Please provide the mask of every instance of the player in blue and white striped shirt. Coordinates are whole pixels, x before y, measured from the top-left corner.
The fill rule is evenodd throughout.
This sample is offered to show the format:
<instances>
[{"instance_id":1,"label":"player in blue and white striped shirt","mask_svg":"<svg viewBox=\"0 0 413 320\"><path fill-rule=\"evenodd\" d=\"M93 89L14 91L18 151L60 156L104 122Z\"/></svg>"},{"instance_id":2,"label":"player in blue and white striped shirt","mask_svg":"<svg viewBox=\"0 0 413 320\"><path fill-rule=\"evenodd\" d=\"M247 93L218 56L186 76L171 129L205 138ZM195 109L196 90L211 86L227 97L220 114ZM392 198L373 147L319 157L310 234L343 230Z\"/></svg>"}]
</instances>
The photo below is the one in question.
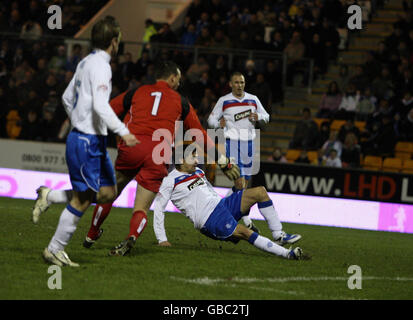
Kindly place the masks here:
<instances>
[{"instance_id":1,"label":"player in blue and white striped shirt","mask_svg":"<svg viewBox=\"0 0 413 320\"><path fill-rule=\"evenodd\" d=\"M236 163L240 169L240 178L235 181L233 191L241 190L247 187L248 181L252 173L252 168L254 153L255 125L258 120L268 124L270 117L262 105L257 96L248 93L244 91L245 85L245 78L239 71L232 74L229 82L232 92L219 98L208 119L209 126L213 128L223 128L226 141L226 155L236 159ZM244 216L243 220L246 226L258 232L252 221L248 216Z\"/></svg>"}]
</instances>

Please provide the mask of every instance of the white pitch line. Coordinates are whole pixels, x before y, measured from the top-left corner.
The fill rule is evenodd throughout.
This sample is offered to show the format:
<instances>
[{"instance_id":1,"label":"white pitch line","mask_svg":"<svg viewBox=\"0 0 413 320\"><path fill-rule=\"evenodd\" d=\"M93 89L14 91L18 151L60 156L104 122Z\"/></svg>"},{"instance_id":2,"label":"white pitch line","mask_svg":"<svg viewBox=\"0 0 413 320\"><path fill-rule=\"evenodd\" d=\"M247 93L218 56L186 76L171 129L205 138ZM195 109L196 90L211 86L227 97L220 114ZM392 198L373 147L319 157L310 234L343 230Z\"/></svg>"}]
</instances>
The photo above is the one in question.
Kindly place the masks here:
<instances>
[{"instance_id":1,"label":"white pitch line","mask_svg":"<svg viewBox=\"0 0 413 320\"><path fill-rule=\"evenodd\" d=\"M205 285L212 285L220 283L254 283L273 282L277 283L296 282L300 282L305 281L309 282L314 281L347 281L349 277L331 277L321 276L319 277L292 277L270 278L242 278L236 277L229 279L218 278L214 279L206 277L190 279L181 278L175 277L170 277L173 279L190 283ZM399 277L385 277L367 276L363 276L361 280L374 280L395 281L406 282L413 281L413 278Z\"/></svg>"}]
</instances>

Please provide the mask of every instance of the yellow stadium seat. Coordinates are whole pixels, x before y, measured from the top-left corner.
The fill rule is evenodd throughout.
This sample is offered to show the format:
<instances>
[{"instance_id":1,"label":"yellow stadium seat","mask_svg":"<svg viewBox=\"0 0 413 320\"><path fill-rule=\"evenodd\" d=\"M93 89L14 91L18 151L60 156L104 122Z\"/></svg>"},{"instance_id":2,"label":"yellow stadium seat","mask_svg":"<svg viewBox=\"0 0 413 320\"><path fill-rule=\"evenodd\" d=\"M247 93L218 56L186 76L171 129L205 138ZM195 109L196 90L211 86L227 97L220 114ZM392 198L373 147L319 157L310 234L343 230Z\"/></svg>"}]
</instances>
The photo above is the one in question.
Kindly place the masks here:
<instances>
[{"instance_id":1,"label":"yellow stadium seat","mask_svg":"<svg viewBox=\"0 0 413 320\"><path fill-rule=\"evenodd\" d=\"M364 159L363 164L363 168L369 170L380 170L382 167L382 158L377 156L365 156Z\"/></svg>"},{"instance_id":2,"label":"yellow stadium seat","mask_svg":"<svg viewBox=\"0 0 413 320\"><path fill-rule=\"evenodd\" d=\"M313 119L317 124L319 129L320 129L323 122L327 122L330 120L323 118L313 118Z\"/></svg>"},{"instance_id":3,"label":"yellow stadium seat","mask_svg":"<svg viewBox=\"0 0 413 320\"><path fill-rule=\"evenodd\" d=\"M288 149L286 154L286 158L288 162L295 162L293 161L297 160L301 153L301 150L293 149Z\"/></svg>"},{"instance_id":4,"label":"yellow stadium seat","mask_svg":"<svg viewBox=\"0 0 413 320\"><path fill-rule=\"evenodd\" d=\"M355 121L354 124L361 132L365 129L366 123L365 121Z\"/></svg>"},{"instance_id":5,"label":"yellow stadium seat","mask_svg":"<svg viewBox=\"0 0 413 320\"><path fill-rule=\"evenodd\" d=\"M400 141L396 143L395 150L395 156L396 158L405 159L411 159L413 152L413 144L412 142L408 142Z\"/></svg>"},{"instance_id":6,"label":"yellow stadium seat","mask_svg":"<svg viewBox=\"0 0 413 320\"><path fill-rule=\"evenodd\" d=\"M383 160L382 169L383 171L396 172L400 172L402 168L402 159L398 158L392 158L388 157L390 158L386 158Z\"/></svg>"},{"instance_id":7,"label":"yellow stadium seat","mask_svg":"<svg viewBox=\"0 0 413 320\"><path fill-rule=\"evenodd\" d=\"M333 120L331 124L330 129L332 131L339 131L340 129L346 122L345 120Z\"/></svg>"},{"instance_id":8,"label":"yellow stadium seat","mask_svg":"<svg viewBox=\"0 0 413 320\"><path fill-rule=\"evenodd\" d=\"M413 174L413 160L411 159L407 159L403 161L402 169L401 171L402 173Z\"/></svg>"},{"instance_id":9,"label":"yellow stadium seat","mask_svg":"<svg viewBox=\"0 0 413 320\"><path fill-rule=\"evenodd\" d=\"M311 164L312 163L313 163L317 161L318 157L318 152L316 151L308 151L307 154L308 158Z\"/></svg>"}]
</instances>

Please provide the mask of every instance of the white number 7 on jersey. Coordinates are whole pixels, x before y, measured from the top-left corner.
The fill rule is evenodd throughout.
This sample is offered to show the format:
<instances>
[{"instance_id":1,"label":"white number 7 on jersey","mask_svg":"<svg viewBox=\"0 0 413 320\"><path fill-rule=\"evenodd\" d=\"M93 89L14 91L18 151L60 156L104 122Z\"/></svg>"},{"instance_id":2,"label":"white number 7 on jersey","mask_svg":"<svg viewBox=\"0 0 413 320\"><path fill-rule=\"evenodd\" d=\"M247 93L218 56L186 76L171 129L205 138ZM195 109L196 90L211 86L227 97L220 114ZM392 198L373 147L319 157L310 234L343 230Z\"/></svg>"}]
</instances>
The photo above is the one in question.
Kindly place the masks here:
<instances>
[{"instance_id":1,"label":"white number 7 on jersey","mask_svg":"<svg viewBox=\"0 0 413 320\"><path fill-rule=\"evenodd\" d=\"M152 91L151 96L155 96L154 104L153 105L151 115L156 116L158 111L159 106L162 94L162 92L153 92Z\"/></svg>"}]
</instances>

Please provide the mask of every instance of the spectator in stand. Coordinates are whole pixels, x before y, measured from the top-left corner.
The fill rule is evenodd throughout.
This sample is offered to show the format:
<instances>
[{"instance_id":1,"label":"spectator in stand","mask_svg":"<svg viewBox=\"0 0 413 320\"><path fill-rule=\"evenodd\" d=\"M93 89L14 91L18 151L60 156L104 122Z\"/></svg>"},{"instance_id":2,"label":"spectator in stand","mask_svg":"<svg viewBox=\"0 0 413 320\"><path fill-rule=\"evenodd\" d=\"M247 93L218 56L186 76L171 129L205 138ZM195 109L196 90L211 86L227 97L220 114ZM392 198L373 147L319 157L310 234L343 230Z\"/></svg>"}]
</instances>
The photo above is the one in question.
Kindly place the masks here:
<instances>
[{"instance_id":1,"label":"spectator in stand","mask_svg":"<svg viewBox=\"0 0 413 320\"><path fill-rule=\"evenodd\" d=\"M257 74L255 65L255 61L251 59L249 59L245 61L245 68L243 73L245 80L246 83L245 88L246 91L250 91L250 89L251 85L255 82Z\"/></svg>"},{"instance_id":2,"label":"spectator in stand","mask_svg":"<svg viewBox=\"0 0 413 320\"><path fill-rule=\"evenodd\" d=\"M363 94L360 99L356 106L356 118L354 118L358 121L367 121L368 118L373 114L376 109L377 103L377 98L373 96L370 87L366 87Z\"/></svg>"},{"instance_id":3,"label":"spectator in stand","mask_svg":"<svg viewBox=\"0 0 413 320\"><path fill-rule=\"evenodd\" d=\"M365 75L363 69L361 65L357 65L359 66L356 66L355 73L349 80L350 83L354 85L355 89L359 91L364 91L364 88L369 84L369 80Z\"/></svg>"},{"instance_id":4,"label":"spectator in stand","mask_svg":"<svg viewBox=\"0 0 413 320\"><path fill-rule=\"evenodd\" d=\"M189 16L190 17L192 22L196 22L201 15L204 10L204 5L203 5L201 0L193 0L190 5L187 12L187 16Z\"/></svg>"},{"instance_id":5,"label":"spectator in stand","mask_svg":"<svg viewBox=\"0 0 413 320\"><path fill-rule=\"evenodd\" d=\"M319 111L316 117L323 118L333 118L339 107L341 105L342 97L339 87L336 81L333 81L329 83L327 91L322 97L319 107Z\"/></svg>"},{"instance_id":6,"label":"spectator in stand","mask_svg":"<svg viewBox=\"0 0 413 320\"><path fill-rule=\"evenodd\" d=\"M145 22L144 34L142 40L143 43L142 50L148 50L147 45L150 41L152 36L158 33L152 20L153 19L146 19Z\"/></svg>"},{"instance_id":7,"label":"spectator in stand","mask_svg":"<svg viewBox=\"0 0 413 320\"><path fill-rule=\"evenodd\" d=\"M41 127L40 125L41 131L41 140L47 142L54 142L57 140L57 136L60 128L59 124L56 120L54 115L55 109L56 108L49 103L50 102L46 102L43 106L43 116L41 120L40 121Z\"/></svg>"},{"instance_id":8,"label":"spectator in stand","mask_svg":"<svg viewBox=\"0 0 413 320\"><path fill-rule=\"evenodd\" d=\"M283 155L282 151L280 147L274 147L274 148L271 154L267 159L267 161L282 163L286 163L288 162L284 155Z\"/></svg>"},{"instance_id":9,"label":"spectator in stand","mask_svg":"<svg viewBox=\"0 0 413 320\"><path fill-rule=\"evenodd\" d=\"M71 56L67 59L65 66L65 70L70 71L74 73L78 64L81 60L83 58L82 53L82 48L80 44L77 43L73 45Z\"/></svg>"},{"instance_id":10,"label":"spectator in stand","mask_svg":"<svg viewBox=\"0 0 413 320\"><path fill-rule=\"evenodd\" d=\"M192 24L189 24L186 30L182 35L180 42L180 43L184 45L193 46L196 42L197 36L195 30L195 25L191 23Z\"/></svg>"},{"instance_id":11,"label":"spectator in stand","mask_svg":"<svg viewBox=\"0 0 413 320\"><path fill-rule=\"evenodd\" d=\"M146 74L148 66L152 63L152 62L149 55L149 51L145 50L144 50L141 55L139 59L137 61L135 66L136 70L136 75L137 79L139 79L144 75Z\"/></svg>"},{"instance_id":12,"label":"spectator in stand","mask_svg":"<svg viewBox=\"0 0 413 320\"><path fill-rule=\"evenodd\" d=\"M330 135L327 141L323 144L321 148L320 147L322 157L327 157L330 151L330 150L335 149L339 158L341 157L343 143L338 139L338 133L335 131L330 131Z\"/></svg>"},{"instance_id":13,"label":"spectator in stand","mask_svg":"<svg viewBox=\"0 0 413 320\"><path fill-rule=\"evenodd\" d=\"M229 70L227 64L227 62L224 56L225 55L219 55L216 59L215 64L212 66L211 71L211 77L213 80L214 81L219 81L219 77L223 74L229 74Z\"/></svg>"},{"instance_id":14,"label":"spectator in stand","mask_svg":"<svg viewBox=\"0 0 413 320\"><path fill-rule=\"evenodd\" d=\"M345 93L342 98L340 105L337 112L336 111L335 118L338 119L343 119L354 118L356 110L356 107L360 99L360 92L356 90L354 84L350 83L346 89Z\"/></svg>"},{"instance_id":15,"label":"spectator in stand","mask_svg":"<svg viewBox=\"0 0 413 320\"><path fill-rule=\"evenodd\" d=\"M269 85L265 80L264 74L262 73L258 73L256 77L256 79L250 87L250 89L251 93L257 96L266 111L271 115L272 110L271 109L271 89Z\"/></svg>"},{"instance_id":16,"label":"spectator in stand","mask_svg":"<svg viewBox=\"0 0 413 320\"><path fill-rule=\"evenodd\" d=\"M301 149L314 150L318 148L318 141L319 131L317 125L311 117L311 110L306 107L302 111L302 119L297 124L294 131L292 139L289 146L292 149Z\"/></svg>"},{"instance_id":17,"label":"spectator in stand","mask_svg":"<svg viewBox=\"0 0 413 320\"><path fill-rule=\"evenodd\" d=\"M287 84L291 86L293 82L294 77L298 69L301 65L301 60L304 56L305 51L305 47L300 38L300 32L294 32L291 40L287 46L284 50L284 52L287 56Z\"/></svg>"},{"instance_id":18,"label":"spectator in stand","mask_svg":"<svg viewBox=\"0 0 413 320\"><path fill-rule=\"evenodd\" d=\"M133 62L132 55L130 52L126 52L123 57L124 57L124 60L119 66L120 71L124 82L128 82L133 78L136 76L136 68L134 63Z\"/></svg>"},{"instance_id":19,"label":"spectator in stand","mask_svg":"<svg viewBox=\"0 0 413 320\"><path fill-rule=\"evenodd\" d=\"M174 32L171 29L169 24L165 22L157 33L151 36L150 41L150 42L169 43L176 43L178 39Z\"/></svg>"},{"instance_id":20,"label":"spectator in stand","mask_svg":"<svg viewBox=\"0 0 413 320\"><path fill-rule=\"evenodd\" d=\"M403 94L402 99L396 102L395 109L394 111L397 118L396 120L405 119L410 110L413 106L413 98L412 91L408 90L406 90Z\"/></svg>"},{"instance_id":21,"label":"spectator in stand","mask_svg":"<svg viewBox=\"0 0 413 320\"><path fill-rule=\"evenodd\" d=\"M264 27L262 23L258 20L257 15L258 14L253 13L251 16L250 20L246 27L246 28L250 41L252 41L254 40L256 35L261 35L263 38L264 34Z\"/></svg>"},{"instance_id":22,"label":"spectator in stand","mask_svg":"<svg viewBox=\"0 0 413 320\"><path fill-rule=\"evenodd\" d=\"M42 136L40 123L37 112L32 109L27 112L27 114L25 117L22 122L22 130L19 139L26 140L34 140L38 141L41 140Z\"/></svg>"},{"instance_id":23,"label":"spectator in stand","mask_svg":"<svg viewBox=\"0 0 413 320\"><path fill-rule=\"evenodd\" d=\"M348 132L345 137L345 140L343 146L341 155L342 167L355 168L360 168L361 149L358 143L358 141L357 137L354 133L350 132Z\"/></svg>"},{"instance_id":24,"label":"spectator in stand","mask_svg":"<svg viewBox=\"0 0 413 320\"><path fill-rule=\"evenodd\" d=\"M391 35L385 38L385 43L387 48L391 50L398 47L400 41L404 38L402 33L402 29L401 29L399 24L394 24L393 27L393 31Z\"/></svg>"},{"instance_id":25,"label":"spectator in stand","mask_svg":"<svg viewBox=\"0 0 413 320\"><path fill-rule=\"evenodd\" d=\"M301 151L299 157L293 162L295 163L306 164L310 164L310 160L309 160L307 151L308 150L304 149L302 150Z\"/></svg>"},{"instance_id":26,"label":"spectator in stand","mask_svg":"<svg viewBox=\"0 0 413 320\"><path fill-rule=\"evenodd\" d=\"M371 115L368 117L367 121L366 126L370 128L371 124L376 122L380 123L383 116L388 116L392 118L394 117L394 113L395 113L394 107L390 104L388 99L380 99L377 110Z\"/></svg>"},{"instance_id":27,"label":"spectator in stand","mask_svg":"<svg viewBox=\"0 0 413 320\"><path fill-rule=\"evenodd\" d=\"M334 148L329 151L328 155L325 159L325 166L332 167L341 168L342 166L342 162L339 156L338 157L338 152Z\"/></svg>"},{"instance_id":28,"label":"spectator in stand","mask_svg":"<svg viewBox=\"0 0 413 320\"><path fill-rule=\"evenodd\" d=\"M279 60L269 60L266 65L265 74L265 78L270 87L271 95L271 103L283 102L284 98L282 83L282 74L281 65Z\"/></svg>"},{"instance_id":29,"label":"spectator in stand","mask_svg":"<svg viewBox=\"0 0 413 320\"><path fill-rule=\"evenodd\" d=\"M407 69L403 70L401 75L399 75L395 82L396 83L395 90L395 94L399 96L404 94L407 91L413 91L413 78L411 69Z\"/></svg>"},{"instance_id":30,"label":"spectator in stand","mask_svg":"<svg viewBox=\"0 0 413 320\"><path fill-rule=\"evenodd\" d=\"M201 13L201 14L196 22L196 33L198 36L201 35L202 29L207 28L208 28L209 31L210 24L209 20L209 16L208 12L205 11Z\"/></svg>"},{"instance_id":31,"label":"spectator in stand","mask_svg":"<svg viewBox=\"0 0 413 320\"><path fill-rule=\"evenodd\" d=\"M283 51L285 47L285 43L281 32L279 31L275 31L272 36L269 47L269 50L277 52L281 52Z\"/></svg>"},{"instance_id":32,"label":"spectator in stand","mask_svg":"<svg viewBox=\"0 0 413 320\"><path fill-rule=\"evenodd\" d=\"M379 124L378 133L370 140L364 149L364 153L368 155L380 156L385 157L392 157L394 154L394 148L397 142L397 138L392 117L389 115L384 115L381 119L381 123Z\"/></svg>"},{"instance_id":33,"label":"spectator in stand","mask_svg":"<svg viewBox=\"0 0 413 320\"><path fill-rule=\"evenodd\" d=\"M231 87L229 85L229 81L226 75L228 73L221 73L219 76L218 80L214 81L215 85L214 91L215 95L219 97L225 95L229 92L231 91Z\"/></svg>"},{"instance_id":34,"label":"spectator in stand","mask_svg":"<svg viewBox=\"0 0 413 320\"><path fill-rule=\"evenodd\" d=\"M412 107L405 118L402 118L397 121L396 120L395 128L397 136L398 141L406 141L413 142L413 107Z\"/></svg>"},{"instance_id":35,"label":"spectator in stand","mask_svg":"<svg viewBox=\"0 0 413 320\"><path fill-rule=\"evenodd\" d=\"M381 72L380 76L377 77L372 83L371 87L374 95L379 99L383 98L388 99L392 97L394 93L394 83L391 77L390 70L386 67L384 67Z\"/></svg>"},{"instance_id":36,"label":"spectator in stand","mask_svg":"<svg viewBox=\"0 0 413 320\"><path fill-rule=\"evenodd\" d=\"M314 70L313 68L314 76L315 78L324 74L325 74L327 67L327 62L325 54L326 50L324 43L321 42L320 36L317 32L312 37L312 41L308 43L308 45L306 48L306 57L313 59L314 63Z\"/></svg>"},{"instance_id":37,"label":"spectator in stand","mask_svg":"<svg viewBox=\"0 0 413 320\"><path fill-rule=\"evenodd\" d=\"M360 138L360 132L359 128L355 126L353 117L349 117L346 121L341 127L338 132L338 140L339 140L343 143L345 142L345 138L349 132L354 133L358 141Z\"/></svg>"},{"instance_id":38,"label":"spectator in stand","mask_svg":"<svg viewBox=\"0 0 413 320\"><path fill-rule=\"evenodd\" d=\"M229 48L231 45L231 43L229 39L224 33L222 29L217 29L215 32L213 39L212 37L211 46L214 47L225 48Z\"/></svg>"},{"instance_id":39,"label":"spectator in stand","mask_svg":"<svg viewBox=\"0 0 413 320\"><path fill-rule=\"evenodd\" d=\"M330 121L323 121L320 126L319 133L318 144L318 146L320 149L329 138L331 133L330 126Z\"/></svg>"},{"instance_id":40,"label":"spectator in stand","mask_svg":"<svg viewBox=\"0 0 413 320\"><path fill-rule=\"evenodd\" d=\"M325 45L326 50L325 55L327 62L331 60L336 61L338 54L338 48L340 41L340 36L337 30L336 29L327 18L323 18L322 26L319 31L322 41Z\"/></svg>"},{"instance_id":41,"label":"spectator in stand","mask_svg":"<svg viewBox=\"0 0 413 320\"><path fill-rule=\"evenodd\" d=\"M347 65L340 65L338 78L336 81L340 90L340 91L344 91L347 87L349 83L350 79L350 78Z\"/></svg>"},{"instance_id":42,"label":"spectator in stand","mask_svg":"<svg viewBox=\"0 0 413 320\"><path fill-rule=\"evenodd\" d=\"M212 42L212 38L210 34L210 31L208 27L203 27L199 35L196 40L195 45L199 46L203 46L206 47L210 46Z\"/></svg>"},{"instance_id":43,"label":"spectator in stand","mask_svg":"<svg viewBox=\"0 0 413 320\"><path fill-rule=\"evenodd\" d=\"M67 58L66 57L66 49L64 45L60 45L57 49L57 54L52 57L48 64L48 67L49 71L53 72L57 75L62 73L64 70L66 63Z\"/></svg>"}]
</instances>

